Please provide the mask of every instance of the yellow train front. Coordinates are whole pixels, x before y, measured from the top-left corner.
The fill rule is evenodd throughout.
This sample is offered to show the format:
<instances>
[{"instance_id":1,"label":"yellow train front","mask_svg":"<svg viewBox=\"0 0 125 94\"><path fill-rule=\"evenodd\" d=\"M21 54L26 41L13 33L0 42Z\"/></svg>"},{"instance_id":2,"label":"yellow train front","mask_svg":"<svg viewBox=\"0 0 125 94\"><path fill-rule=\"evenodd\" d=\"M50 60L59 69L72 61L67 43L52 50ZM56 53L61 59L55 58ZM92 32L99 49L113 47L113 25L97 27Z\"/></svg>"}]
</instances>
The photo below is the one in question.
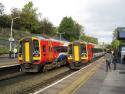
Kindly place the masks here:
<instances>
[{"instance_id":1,"label":"yellow train front","mask_svg":"<svg viewBox=\"0 0 125 94\"><path fill-rule=\"evenodd\" d=\"M83 42L77 41L70 43L68 47L68 61L71 69L80 69L81 68L81 64L82 66L83 64L88 62L90 58L91 55L90 54L87 50L87 47L89 49L93 48L88 46Z\"/></svg>"}]
</instances>

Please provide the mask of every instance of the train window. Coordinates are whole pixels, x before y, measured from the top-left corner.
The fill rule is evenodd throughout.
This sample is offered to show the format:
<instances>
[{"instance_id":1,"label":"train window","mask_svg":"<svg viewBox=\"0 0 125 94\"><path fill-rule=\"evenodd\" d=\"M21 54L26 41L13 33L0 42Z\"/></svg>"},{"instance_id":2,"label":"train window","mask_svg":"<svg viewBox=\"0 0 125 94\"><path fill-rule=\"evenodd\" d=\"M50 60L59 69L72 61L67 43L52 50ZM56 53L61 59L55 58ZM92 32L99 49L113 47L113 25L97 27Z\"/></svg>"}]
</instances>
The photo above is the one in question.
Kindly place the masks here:
<instances>
[{"instance_id":1,"label":"train window","mask_svg":"<svg viewBox=\"0 0 125 94\"><path fill-rule=\"evenodd\" d=\"M67 47L63 46L61 48L61 52L67 52Z\"/></svg>"},{"instance_id":2,"label":"train window","mask_svg":"<svg viewBox=\"0 0 125 94\"><path fill-rule=\"evenodd\" d=\"M60 52L60 47L59 46L55 46L54 48L53 46L54 52Z\"/></svg>"},{"instance_id":3,"label":"train window","mask_svg":"<svg viewBox=\"0 0 125 94\"><path fill-rule=\"evenodd\" d=\"M81 54L82 56L86 56L86 48L84 44L81 44Z\"/></svg>"},{"instance_id":4,"label":"train window","mask_svg":"<svg viewBox=\"0 0 125 94\"><path fill-rule=\"evenodd\" d=\"M19 45L19 53L22 53L22 40Z\"/></svg>"},{"instance_id":5,"label":"train window","mask_svg":"<svg viewBox=\"0 0 125 94\"><path fill-rule=\"evenodd\" d=\"M43 45L43 52L46 52L46 47L47 46Z\"/></svg>"},{"instance_id":6,"label":"train window","mask_svg":"<svg viewBox=\"0 0 125 94\"><path fill-rule=\"evenodd\" d=\"M81 44L81 53L86 53L86 49L85 45Z\"/></svg>"},{"instance_id":7,"label":"train window","mask_svg":"<svg viewBox=\"0 0 125 94\"><path fill-rule=\"evenodd\" d=\"M69 45L69 49L68 54L72 54L72 45Z\"/></svg>"},{"instance_id":8,"label":"train window","mask_svg":"<svg viewBox=\"0 0 125 94\"><path fill-rule=\"evenodd\" d=\"M67 47L63 46L55 46L54 48L53 46L54 52L67 52Z\"/></svg>"},{"instance_id":9,"label":"train window","mask_svg":"<svg viewBox=\"0 0 125 94\"><path fill-rule=\"evenodd\" d=\"M33 40L33 53L35 54L39 54L39 44L38 40Z\"/></svg>"}]
</instances>

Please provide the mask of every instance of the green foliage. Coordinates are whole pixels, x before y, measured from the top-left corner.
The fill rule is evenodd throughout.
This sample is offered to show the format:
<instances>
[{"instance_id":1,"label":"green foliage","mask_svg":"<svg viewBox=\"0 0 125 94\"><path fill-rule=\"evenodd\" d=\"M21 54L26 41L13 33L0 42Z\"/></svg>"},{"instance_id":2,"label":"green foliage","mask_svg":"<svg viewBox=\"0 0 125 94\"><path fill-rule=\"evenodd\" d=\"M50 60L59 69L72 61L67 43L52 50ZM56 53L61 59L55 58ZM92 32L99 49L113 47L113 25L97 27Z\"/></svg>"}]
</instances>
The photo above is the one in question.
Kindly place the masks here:
<instances>
[{"instance_id":1,"label":"green foliage","mask_svg":"<svg viewBox=\"0 0 125 94\"><path fill-rule=\"evenodd\" d=\"M112 42L112 46L114 49L118 49L116 48L120 45L120 41L118 40L113 40Z\"/></svg>"},{"instance_id":2,"label":"green foliage","mask_svg":"<svg viewBox=\"0 0 125 94\"><path fill-rule=\"evenodd\" d=\"M11 21L11 17L7 15L1 15L0 18L0 27L4 28L9 27L10 27Z\"/></svg>"},{"instance_id":3,"label":"green foliage","mask_svg":"<svg viewBox=\"0 0 125 94\"><path fill-rule=\"evenodd\" d=\"M108 44L106 46L105 44L106 51L107 49L114 50L112 47L113 46Z\"/></svg>"},{"instance_id":4,"label":"green foliage","mask_svg":"<svg viewBox=\"0 0 125 94\"><path fill-rule=\"evenodd\" d=\"M58 29L59 33L66 33L62 35L65 39L71 41L78 40L79 38L80 33L82 29L82 26L77 23L70 17L64 17L60 24Z\"/></svg>"},{"instance_id":5,"label":"green foliage","mask_svg":"<svg viewBox=\"0 0 125 94\"><path fill-rule=\"evenodd\" d=\"M96 44L98 44L98 39L96 38L84 35L81 37L82 40L88 42Z\"/></svg>"},{"instance_id":6,"label":"green foliage","mask_svg":"<svg viewBox=\"0 0 125 94\"><path fill-rule=\"evenodd\" d=\"M37 8L33 8L33 4L34 3L30 2L29 3L25 5L21 12L20 16L21 20L21 24L23 28L27 29L32 32L35 33L36 33L39 27L39 23L37 18L37 14L36 11L37 13Z\"/></svg>"},{"instance_id":7,"label":"green foliage","mask_svg":"<svg viewBox=\"0 0 125 94\"><path fill-rule=\"evenodd\" d=\"M39 33L46 34L47 35L51 35L53 32L53 28L54 30L53 25L52 23L47 20L49 19L44 18L40 23Z\"/></svg>"},{"instance_id":8,"label":"green foliage","mask_svg":"<svg viewBox=\"0 0 125 94\"><path fill-rule=\"evenodd\" d=\"M113 35L112 46L115 50L116 48L117 50L118 46L123 45L125 45L125 40L117 40L117 33L118 31L122 32L124 31L121 31L121 27L116 28L113 32ZM123 27L122 26L122 28L123 28Z\"/></svg>"},{"instance_id":9,"label":"green foliage","mask_svg":"<svg viewBox=\"0 0 125 94\"><path fill-rule=\"evenodd\" d=\"M0 55L3 54L9 53L9 50L8 49L4 47L0 47Z\"/></svg>"}]
</instances>

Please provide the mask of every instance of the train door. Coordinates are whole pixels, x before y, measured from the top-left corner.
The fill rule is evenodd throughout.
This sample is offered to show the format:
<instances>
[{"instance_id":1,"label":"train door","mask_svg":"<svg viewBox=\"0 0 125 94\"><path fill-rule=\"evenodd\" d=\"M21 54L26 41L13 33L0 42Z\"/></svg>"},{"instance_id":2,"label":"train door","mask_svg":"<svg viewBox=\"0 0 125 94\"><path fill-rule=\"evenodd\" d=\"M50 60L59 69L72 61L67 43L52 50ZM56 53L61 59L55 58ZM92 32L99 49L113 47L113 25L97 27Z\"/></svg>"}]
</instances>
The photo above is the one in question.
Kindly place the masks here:
<instances>
[{"instance_id":1,"label":"train door","mask_svg":"<svg viewBox=\"0 0 125 94\"><path fill-rule=\"evenodd\" d=\"M74 59L73 57L75 63L76 62L80 62L81 61L81 57L80 53L81 55L80 50L80 43L79 42L75 42L73 45L73 55Z\"/></svg>"},{"instance_id":2,"label":"train door","mask_svg":"<svg viewBox=\"0 0 125 94\"><path fill-rule=\"evenodd\" d=\"M42 61L45 62L46 62L47 56L47 41L43 41L45 40L41 41L42 43L42 47L41 51L42 49L41 53L42 51L41 57L42 55Z\"/></svg>"},{"instance_id":3,"label":"train door","mask_svg":"<svg viewBox=\"0 0 125 94\"><path fill-rule=\"evenodd\" d=\"M54 42L52 43L53 47L53 55L52 53L53 57L53 60L56 59L57 55L56 42Z\"/></svg>"},{"instance_id":4,"label":"train door","mask_svg":"<svg viewBox=\"0 0 125 94\"><path fill-rule=\"evenodd\" d=\"M23 59L23 62L26 63L32 63L33 55L32 51L33 51L32 39L30 38L28 38L22 41L23 48L22 50L23 54L22 52Z\"/></svg>"},{"instance_id":5,"label":"train door","mask_svg":"<svg viewBox=\"0 0 125 94\"><path fill-rule=\"evenodd\" d=\"M50 40L48 43L48 51L49 61L52 62L52 44Z\"/></svg>"},{"instance_id":6,"label":"train door","mask_svg":"<svg viewBox=\"0 0 125 94\"><path fill-rule=\"evenodd\" d=\"M93 51L92 50L93 46L90 44L87 45L88 53L88 61L91 61L93 58Z\"/></svg>"}]
</instances>

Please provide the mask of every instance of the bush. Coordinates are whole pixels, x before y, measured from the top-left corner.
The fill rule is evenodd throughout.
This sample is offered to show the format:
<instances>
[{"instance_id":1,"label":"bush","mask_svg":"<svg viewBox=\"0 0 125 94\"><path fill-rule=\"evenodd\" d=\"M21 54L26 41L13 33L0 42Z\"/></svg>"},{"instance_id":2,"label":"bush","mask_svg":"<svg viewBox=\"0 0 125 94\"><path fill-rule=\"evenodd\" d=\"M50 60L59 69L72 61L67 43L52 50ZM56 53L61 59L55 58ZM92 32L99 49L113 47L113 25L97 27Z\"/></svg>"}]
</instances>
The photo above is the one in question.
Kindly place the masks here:
<instances>
[{"instance_id":1,"label":"bush","mask_svg":"<svg viewBox=\"0 0 125 94\"><path fill-rule=\"evenodd\" d=\"M1 47L0 48L0 55L9 53L9 49Z\"/></svg>"}]
</instances>

